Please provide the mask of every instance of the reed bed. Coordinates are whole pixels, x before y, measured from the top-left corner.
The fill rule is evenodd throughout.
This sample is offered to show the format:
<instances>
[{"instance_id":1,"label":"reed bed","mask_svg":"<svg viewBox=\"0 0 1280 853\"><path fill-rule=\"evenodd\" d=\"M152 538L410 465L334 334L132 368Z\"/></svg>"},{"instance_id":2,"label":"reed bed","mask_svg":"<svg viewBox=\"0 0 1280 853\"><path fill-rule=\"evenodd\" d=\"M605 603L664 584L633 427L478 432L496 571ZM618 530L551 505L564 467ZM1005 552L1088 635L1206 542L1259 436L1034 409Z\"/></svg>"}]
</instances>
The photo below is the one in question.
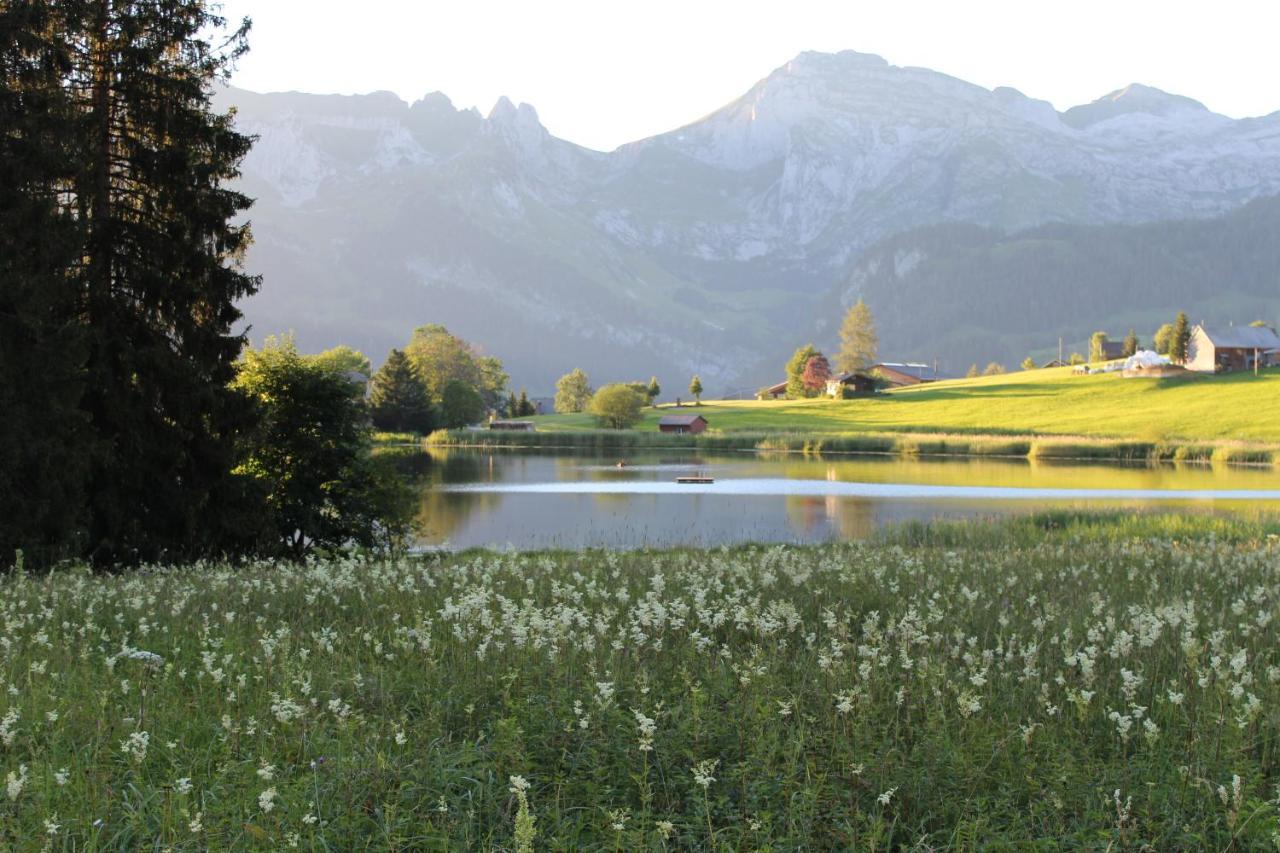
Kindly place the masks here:
<instances>
[{"instance_id":1,"label":"reed bed","mask_svg":"<svg viewBox=\"0 0 1280 853\"><path fill-rule=\"evenodd\" d=\"M1240 442L1173 442L1162 440L1126 440L1080 437L1049 437L917 432L901 433L816 434L798 433L707 432L697 435L678 435L635 430L622 430L507 432L475 430L436 431L424 441L428 447L476 447L613 451L668 448L738 451L752 450L812 454L885 454L911 456L1002 457L1042 460L1099 462L1176 462L1280 467L1280 450L1274 447Z\"/></svg>"}]
</instances>

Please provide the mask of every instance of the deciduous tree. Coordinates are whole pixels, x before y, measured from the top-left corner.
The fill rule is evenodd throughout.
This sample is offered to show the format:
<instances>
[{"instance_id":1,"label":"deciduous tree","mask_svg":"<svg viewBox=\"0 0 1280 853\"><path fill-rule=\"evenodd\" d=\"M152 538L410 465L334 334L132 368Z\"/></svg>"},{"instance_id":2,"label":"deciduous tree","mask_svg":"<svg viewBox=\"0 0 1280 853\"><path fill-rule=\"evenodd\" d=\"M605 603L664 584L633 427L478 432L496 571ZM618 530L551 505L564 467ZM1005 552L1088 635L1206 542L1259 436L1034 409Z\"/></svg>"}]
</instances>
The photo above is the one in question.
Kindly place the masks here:
<instances>
[{"instance_id":1,"label":"deciduous tree","mask_svg":"<svg viewBox=\"0 0 1280 853\"><path fill-rule=\"evenodd\" d=\"M575 368L557 381L557 388L554 400L555 411L559 413L571 413L585 411L592 397L592 392L587 375L579 368Z\"/></svg>"},{"instance_id":2,"label":"deciduous tree","mask_svg":"<svg viewBox=\"0 0 1280 853\"><path fill-rule=\"evenodd\" d=\"M486 407L483 399L475 387L461 380L451 380L445 384L442 394L440 406L441 424L448 429L456 429L475 424L483 419Z\"/></svg>"},{"instance_id":3,"label":"deciduous tree","mask_svg":"<svg viewBox=\"0 0 1280 853\"><path fill-rule=\"evenodd\" d=\"M830 366L825 356L820 354L811 357L806 364L802 378L806 391L812 395L821 393L825 391L827 381L831 378Z\"/></svg>"},{"instance_id":4,"label":"deciduous tree","mask_svg":"<svg viewBox=\"0 0 1280 853\"><path fill-rule=\"evenodd\" d=\"M1105 360L1104 346L1108 341L1108 335L1102 331L1097 331L1090 337L1090 353L1089 357L1090 361L1095 363Z\"/></svg>"},{"instance_id":5,"label":"deciduous tree","mask_svg":"<svg viewBox=\"0 0 1280 853\"><path fill-rule=\"evenodd\" d=\"M592 396L590 403L590 411L604 426L614 429L626 429L638 422L641 418L641 414L645 398L633 389L624 384L611 384L603 387Z\"/></svg>"},{"instance_id":6,"label":"deciduous tree","mask_svg":"<svg viewBox=\"0 0 1280 853\"><path fill-rule=\"evenodd\" d=\"M804 384L803 374L810 358L822 354L811 343L797 349L786 365L787 396L791 399L800 399L810 396Z\"/></svg>"},{"instance_id":7,"label":"deciduous tree","mask_svg":"<svg viewBox=\"0 0 1280 853\"><path fill-rule=\"evenodd\" d=\"M694 375L691 380L689 387L689 392L695 399L696 404L700 406L700 398L703 391L703 387L699 375Z\"/></svg>"},{"instance_id":8,"label":"deciduous tree","mask_svg":"<svg viewBox=\"0 0 1280 853\"><path fill-rule=\"evenodd\" d=\"M648 405L655 406L658 398L661 392L661 388L656 376L652 376L649 382L646 390L646 394Z\"/></svg>"},{"instance_id":9,"label":"deciduous tree","mask_svg":"<svg viewBox=\"0 0 1280 853\"><path fill-rule=\"evenodd\" d=\"M342 370L299 354L291 338L269 339L261 350L246 350L234 385L255 403L259 417L245 441L245 457L239 473L249 478L265 498L266 512L258 521L258 531L265 539L262 550L280 549L296 559L317 548L337 549L353 543L369 547L390 545L404 532L408 511L406 489L397 477L370 456L368 415L363 398Z\"/></svg>"}]
</instances>

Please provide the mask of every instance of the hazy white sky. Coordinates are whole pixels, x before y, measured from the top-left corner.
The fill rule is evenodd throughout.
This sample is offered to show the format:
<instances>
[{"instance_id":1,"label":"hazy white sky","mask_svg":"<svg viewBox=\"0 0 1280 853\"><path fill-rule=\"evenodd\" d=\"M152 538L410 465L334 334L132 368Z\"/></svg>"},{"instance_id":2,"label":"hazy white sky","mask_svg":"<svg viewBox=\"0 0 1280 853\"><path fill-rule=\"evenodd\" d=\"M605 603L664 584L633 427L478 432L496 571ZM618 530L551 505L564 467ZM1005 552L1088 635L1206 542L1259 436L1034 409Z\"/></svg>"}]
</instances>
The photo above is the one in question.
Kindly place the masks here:
<instances>
[{"instance_id":1,"label":"hazy white sky","mask_svg":"<svg viewBox=\"0 0 1280 853\"><path fill-rule=\"evenodd\" d=\"M735 97L802 50L853 50L881 55L893 64L928 67L987 87L1008 85L1065 109L1136 81L1195 98L1214 110L1237 118L1280 111L1279 0L1052 0L874 0L758 2L751 0L593 0L222 0L227 17L252 17L251 54L242 61L233 83L257 91L296 90L321 93L362 93L385 88L411 101L438 89L460 107L476 106L485 114L500 95L535 105L544 124L559 137L602 150L690 122Z\"/></svg>"}]
</instances>

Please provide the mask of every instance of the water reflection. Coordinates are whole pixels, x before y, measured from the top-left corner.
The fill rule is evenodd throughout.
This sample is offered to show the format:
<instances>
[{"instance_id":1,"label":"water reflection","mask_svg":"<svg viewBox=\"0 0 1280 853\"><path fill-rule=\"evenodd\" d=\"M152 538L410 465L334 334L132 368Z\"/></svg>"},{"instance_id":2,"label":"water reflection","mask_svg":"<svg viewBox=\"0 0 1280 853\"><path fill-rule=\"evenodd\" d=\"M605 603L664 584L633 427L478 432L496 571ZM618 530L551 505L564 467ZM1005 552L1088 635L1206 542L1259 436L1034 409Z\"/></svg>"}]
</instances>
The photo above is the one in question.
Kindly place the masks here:
<instances>
[{"instance_id":1,"label":"water reflection","mask_svg":"<svg viewBox=\"0 0 1280 853\"><path fill-rule=\"evenodd\" d=\"M1082 465L1021 460L906 459L898 457L813 458L790 454L679 455L670 451L617 454L444 450L397 454L396 465L420 487L419 538L423 546L618 547L713 545L745 541L804 542L864 538L887 523L942 518L996 517L1054 506L1158 508L1163 510L1250 513L1280 511L1280 477L1275 470L1200 466L1144 466ZM714 486L676 486L676 476L700 471L717 478Z\"/></svg>"}]
</instances>

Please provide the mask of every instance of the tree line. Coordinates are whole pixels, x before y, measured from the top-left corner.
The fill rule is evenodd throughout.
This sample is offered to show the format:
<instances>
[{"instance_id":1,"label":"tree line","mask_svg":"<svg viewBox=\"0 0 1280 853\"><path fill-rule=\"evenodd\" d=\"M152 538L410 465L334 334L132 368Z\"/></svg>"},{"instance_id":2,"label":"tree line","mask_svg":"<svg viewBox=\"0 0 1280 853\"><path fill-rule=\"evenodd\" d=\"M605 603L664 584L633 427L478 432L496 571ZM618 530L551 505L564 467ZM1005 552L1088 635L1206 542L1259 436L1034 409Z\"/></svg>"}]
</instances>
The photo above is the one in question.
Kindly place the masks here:
<instances>
[{"instance_id":1,"label":"tree line","mask_svg":"<svg viewBox=\"0 0 1280 853\"><path fill-rule=\"evenodd\" d=\"M840 345L836 357L835 370L842 374L870 371L876 362L879 340L876 322L866 302L860 298L844 315L840 331ZM829 358L811 343L796 349L785 366L786 397L793 400L818 397L825 394L829 380L836 378ZM761 388L757 396L763 398L768 390Z\"/></svg>"},{"instance_id":2,"label":"tree line","mask_svg":"<svg viewBox=\"0 0 1280 853\"><path fill-rule=\"evenodd\" d=\"M314 549L385 545L404 532L407 496L401 483L370 454L371 422L414 430L472 422L499 405L508 379L500 364L438 326L424 326L373 375L367 357L346 346L304 356L290 338L268 339L260 349L247 348L237 303L263 286L241 266L252 236L244 217L253 201L230 187L254 140L235 129L234 114L215 111L211 94L247 49L248 22L229 23L205 0L6 0L0 3L0 418L0 564L46 565L69 558L107 566L216 557L300 556Z\"/></svg>"}]
</instances>

